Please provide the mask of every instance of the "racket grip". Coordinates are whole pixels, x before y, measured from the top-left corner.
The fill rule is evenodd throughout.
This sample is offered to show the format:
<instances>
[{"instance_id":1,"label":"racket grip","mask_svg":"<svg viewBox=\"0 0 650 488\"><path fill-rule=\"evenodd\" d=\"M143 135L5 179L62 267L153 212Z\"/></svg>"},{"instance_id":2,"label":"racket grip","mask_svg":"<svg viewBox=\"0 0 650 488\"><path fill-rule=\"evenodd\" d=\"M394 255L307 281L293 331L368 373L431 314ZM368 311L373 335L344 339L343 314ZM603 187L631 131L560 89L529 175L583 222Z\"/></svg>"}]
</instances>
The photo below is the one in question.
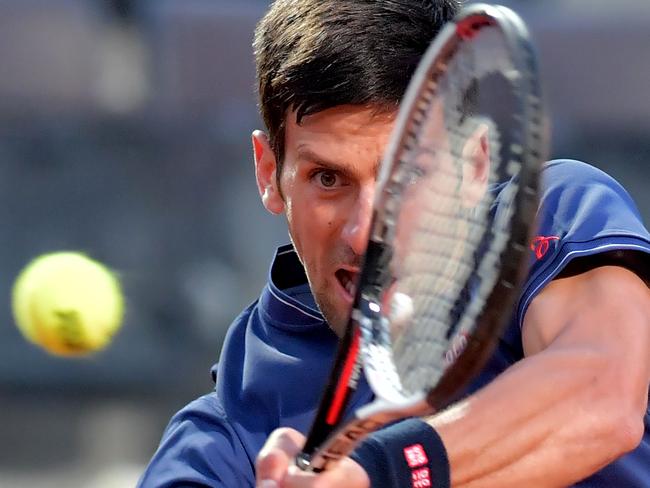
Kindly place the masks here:
<instances>
[{"instance_id":1,"label":"racket grip","mask_svg":"<svg viewBox=\"0 0 650 488\"><path fill-rule=\"evenodd\" d=\"M304 471L319 472L332 468L342 457L349 455L360 442L370 434L390 423L409 417L421 417L433 413L433 409L426 400L424 395L419 395L409 399L405 404L397 405L381 400L377 400L357 410L354 418L334 432L327 440L308 454L304 450L295 460L297 466Z\"/></svg>"},{"instance_id":2,"label":"racket grip","mask_svg":"<svg viewBox=\"0 0 650 488\"><path fill-rule=\"evenodd\" d=\"M301 453L297 456L295 461L297 466L304 471L316 472L317 473L331 468L342 458L350 454L357 444L369 434L381 427L386 423L384 419L366 418L357 418L346 424L327 442L320 448L316 450L313 454Z\"/></svg>"}]
</instances>

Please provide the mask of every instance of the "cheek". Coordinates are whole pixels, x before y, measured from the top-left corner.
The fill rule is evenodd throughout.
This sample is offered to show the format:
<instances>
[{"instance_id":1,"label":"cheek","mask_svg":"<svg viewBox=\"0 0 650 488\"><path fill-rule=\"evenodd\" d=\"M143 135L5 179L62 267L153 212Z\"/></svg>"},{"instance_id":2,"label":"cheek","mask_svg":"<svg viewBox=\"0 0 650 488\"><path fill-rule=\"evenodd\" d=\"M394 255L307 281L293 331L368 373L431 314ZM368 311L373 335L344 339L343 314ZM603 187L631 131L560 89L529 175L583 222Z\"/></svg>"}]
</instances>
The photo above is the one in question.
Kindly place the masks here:
<instances>
[{"instance_id":1,"label":"cheek","mask_svg":"<svg viewBox=\"0 0 650 488\"><path fill-rule=\"evenodd\" d=\"M336 246L338 233L335 214L330 205L319 204L309 200L303 202L294 199L287 201L286 214L290 235L296 249L303 263L308 269L308 273L313 280L317 276L313 274L328 263L325 257L332 253Z\"/></svg>"},{"instance_id":2,"label":"cheek","mask_svg":"<svg viewBox=\"0 0 650 488\"><path fill-rule=\"evenodd\" d=\"M326 241L333 232L335 228L335 220L332 214L332 210L326 206L316 204L312 201L299 202L294 200L287 202L286 213L288 224L294 238L295 239L314 244Z\"/></svg>"},{"instance_id":3,"label":"cheek","mask_svg":"<svg viewBox=\"0 0 650 488\"><path fill-rule=\"evenodd\" d=\"M354 201L352 192L342 191L335 195L325 196L301 178L297 171L288 171L283 174L282 186L284 195L284 207L290 234L293 242L304 264L322 261L322 256L327 255L336 249L342 230L348 217L351 213L351 206Z\"/></svg>"}]
</instances>

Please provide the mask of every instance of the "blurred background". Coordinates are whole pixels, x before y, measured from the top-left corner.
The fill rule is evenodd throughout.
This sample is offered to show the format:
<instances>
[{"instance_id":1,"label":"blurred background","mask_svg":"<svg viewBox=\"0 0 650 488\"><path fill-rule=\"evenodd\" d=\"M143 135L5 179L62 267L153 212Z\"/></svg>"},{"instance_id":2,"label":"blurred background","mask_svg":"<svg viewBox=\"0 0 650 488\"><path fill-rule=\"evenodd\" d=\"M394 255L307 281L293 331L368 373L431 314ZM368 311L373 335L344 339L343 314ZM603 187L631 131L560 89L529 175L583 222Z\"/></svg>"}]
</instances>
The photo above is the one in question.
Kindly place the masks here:
<instances>
[{"instance_id":1,"label":"blurred background","mask_svg":"<svg viewBox=\"0 0 650 488\"><path fill-rule=\"evenodd\" d=\"M226 326L261 290L275 246L289 240L282 220L264 213L254 183L250 132L258 127L251 42L254 26L269 2L256 0L0 0L0 227L0 441L0 487L132 487L155 449L170 415L191 400L213 388L208 369L217 361ZM504 1L525 18L537 42L553 129L553 155L586 160L610 172L633 193L647 224L650 220L650 94L650 2L646 0ZM117 269L124 283L128 308L124 326L109 349L87 360L54 358L22 340L10 314L11 285L20 269L37 254L63 249L83 251Z\"/></svg>"}]
</instances>

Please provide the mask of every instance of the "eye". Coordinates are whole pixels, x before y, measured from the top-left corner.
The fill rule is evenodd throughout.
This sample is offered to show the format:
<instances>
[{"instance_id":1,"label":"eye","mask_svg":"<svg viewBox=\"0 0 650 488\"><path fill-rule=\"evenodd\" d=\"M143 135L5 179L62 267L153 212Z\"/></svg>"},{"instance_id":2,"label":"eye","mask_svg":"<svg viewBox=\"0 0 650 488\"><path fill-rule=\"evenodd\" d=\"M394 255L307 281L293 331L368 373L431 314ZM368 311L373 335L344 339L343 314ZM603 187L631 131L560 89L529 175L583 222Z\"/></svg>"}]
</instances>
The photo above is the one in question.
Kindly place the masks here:
<instances>
[{"instance_id":1,"label":"eye","mask_svg":"<svg viewBox=\"0 0 650 488\"><path fill-rule=\"evenodd\" d=\"M321 187L326 189L330 189L335 188L342 185L341 177L337 172L330 170L322 169L314 172L311 177L314 182Z\"/></svg>"},{"instance_id":2,"label":"eye","mask_svg":"<svg viewBox=\"0 0 650 488\"><path fill-rule=\"evenodd\" d=\"M319 181L323 186L328 187L332 187L336 184L337 180L337 176L331 172L328 172L324 171L319 174Z\"/></svg>"}]
</instances>

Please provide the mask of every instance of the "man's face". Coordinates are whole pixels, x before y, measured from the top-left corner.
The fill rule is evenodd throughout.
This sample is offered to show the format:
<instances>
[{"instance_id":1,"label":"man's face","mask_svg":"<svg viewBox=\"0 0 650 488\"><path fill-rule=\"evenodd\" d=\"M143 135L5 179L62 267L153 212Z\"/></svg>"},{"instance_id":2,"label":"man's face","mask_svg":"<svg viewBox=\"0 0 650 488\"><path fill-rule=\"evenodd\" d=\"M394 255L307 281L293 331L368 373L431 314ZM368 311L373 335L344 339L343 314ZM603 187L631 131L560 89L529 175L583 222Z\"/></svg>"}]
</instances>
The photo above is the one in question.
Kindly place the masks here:
<instances>
[{"instance_id":1,"label":"man's face","mask_svg":"<svg viewBox=\"0 0 650 488\"><path fill-rule=\"evenodd\" d=\"M289 113L286 123L285 152L279 189L275 178L276 162L265 135L260 132L253 133L258 187L266 208L273 213L285 213L291 238L305 269L314 296L329 325L339 334L343 334L354 296L354 287L368 237L378 169L394 122L395 112L378 114L370 109L353 106L339 106L304 118L298 126L294 113Z\"/></svg>"}]
</instances>

